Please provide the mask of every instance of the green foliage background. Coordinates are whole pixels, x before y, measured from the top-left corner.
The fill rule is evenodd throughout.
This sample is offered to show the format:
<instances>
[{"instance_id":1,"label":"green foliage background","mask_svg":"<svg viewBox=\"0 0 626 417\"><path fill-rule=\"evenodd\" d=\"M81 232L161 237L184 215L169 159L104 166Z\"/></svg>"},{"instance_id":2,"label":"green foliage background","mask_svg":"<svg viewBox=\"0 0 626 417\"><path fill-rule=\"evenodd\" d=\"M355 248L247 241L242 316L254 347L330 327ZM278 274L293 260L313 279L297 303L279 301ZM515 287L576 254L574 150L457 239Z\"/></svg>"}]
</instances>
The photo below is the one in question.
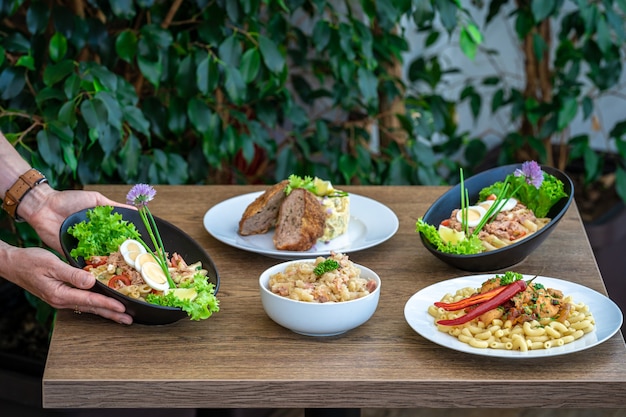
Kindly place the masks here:
<instances>
[{"instance_id":1,"label":"green foliage background","mask_svg":"<svg viewBox=\"0 0 626 417\"><path fill-rule=\"evenodd\" d=\"M391 104L402 98L404 87L396 68L408 46L398 22L414 11L413 1L360 1L250 0L228 1L85 0L81 1L3 1L0 10L3 38L0 49L0 128L22 153L58 187L76 187L88 183L146 183L159 184L273 182L293 173L315 175L340 183L368 184L438 182L432 154L422 153L423 146L385 122L393 116ZM381 146L372 147L370 132L374 124L381 130Z\"/></svg>"}]
</instances>

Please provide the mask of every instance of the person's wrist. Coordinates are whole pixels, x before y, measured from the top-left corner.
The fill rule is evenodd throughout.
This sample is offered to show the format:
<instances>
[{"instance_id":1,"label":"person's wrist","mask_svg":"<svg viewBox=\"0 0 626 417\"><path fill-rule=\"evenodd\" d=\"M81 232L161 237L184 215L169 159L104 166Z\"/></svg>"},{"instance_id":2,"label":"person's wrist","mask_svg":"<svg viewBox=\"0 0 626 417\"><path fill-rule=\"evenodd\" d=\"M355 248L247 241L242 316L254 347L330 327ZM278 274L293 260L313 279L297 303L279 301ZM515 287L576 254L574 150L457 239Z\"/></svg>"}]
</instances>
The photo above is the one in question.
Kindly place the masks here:
<instances>
[{"instance_id":1,"label":"person's wrist","mask_svg":"<svg viewBox=\"0 0 626 417\"><path fill-rule=\"evenodd\" d=\"M42 173L35 169L31 168L21 174L13 184L7 190L4 197L2 207L11 217L17 221L23 221L18 212L23 200L36 189L47 183L47 179Z\"/></svg>"},{"instance_id":2,"label":"person's wrist","mask_svg":"<svg viewBox=\"0 0 626 417\"><path fill-rule=\"evenodd\" d=\"M31 219L35 218L37 213L44 209L48 196L54 192L54 190L48 183L43 183L35 187L23 197L17 209L17 215L19 219L27 222L33 226Z\"/></svg>"}]
</instances>

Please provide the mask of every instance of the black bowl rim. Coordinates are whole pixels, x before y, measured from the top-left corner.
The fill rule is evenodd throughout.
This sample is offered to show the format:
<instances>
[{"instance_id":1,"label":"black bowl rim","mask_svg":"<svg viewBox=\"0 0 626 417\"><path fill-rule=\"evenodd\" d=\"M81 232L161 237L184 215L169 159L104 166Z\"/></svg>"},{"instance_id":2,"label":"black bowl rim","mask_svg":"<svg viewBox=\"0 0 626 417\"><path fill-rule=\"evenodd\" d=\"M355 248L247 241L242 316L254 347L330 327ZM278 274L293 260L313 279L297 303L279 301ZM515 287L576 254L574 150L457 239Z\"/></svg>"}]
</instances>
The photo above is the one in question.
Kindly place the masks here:
<instances>
[{"instance_id":1,"label":"black bowl rim","mask_svg":"<svg viewBox=\"0 0 626 417\"><path fill-rule=\"evenodd\" d=\"M186 236L191 244L199 251L204 254L211 263L216 275L214 286L214 294L217 294L220 284L220 277L215 263L205 249L201 246L185 232L175 225L159 217L154 216L155 221L165 224L181 235ZM66 234L69 227L67 224L72 217L85 213L94 207L90 207L76 212L67 217L62 224L60 231L61 246L64 254L69 263L73 266L82 269L85 265L84 259L80 256L78 261L70 255L70 251L63 242L63 235ZM130 302L137 303L137 300L119 292L112 293L111 289L97 279L94 286L89 290L98 292L96 286L100 288L100 293L121 298ZM187 313L180 308L147 303L150 308L154 308L159 310L175 312L182 312L186 317ZM124 207L115 206L113 212L117 212L123 215L124 212L135 212L136 210ZM146 243L152 248L151 242L146 242Z\"/></svg>"},{"instance_id":2,"label":"black bowl rim","mask_svg":"<svg viewBox=\"0 0 626 417\"><path fill-rule=\"evenodd\" d=\"M541 169L552 175L556 173L562 176L561 180L565 179L568 184L564 184L566 189L569 183L570 192L563 206L550 220L550 224L536 232L530 239L534 239L548 231L552 227L547 227L551 224L555 226L566 213L574 198L574 184L570 177L564 172L554 167L541 165ZM490 251L480 252L482 253L464 255L447 253L440 251L420 232L420 237L424 245L430 250L437 253L442 254L451 259L474 259L497 254L515 248L529 241L524 239L505 247ZM467 182L480 176L487 175L495 171L509 169L512 173L516 168L521 168L522 164L512 164L495 167L478 173L465 180ZM436 200L435 200L424 214L422 218L426 218L440 200L443 200L447 195L455 190L460 185L456 185L443 194ZM479 194L480 190L477 190L474 194L470 194L470 196Z\"/></svg>"}]
</instances>

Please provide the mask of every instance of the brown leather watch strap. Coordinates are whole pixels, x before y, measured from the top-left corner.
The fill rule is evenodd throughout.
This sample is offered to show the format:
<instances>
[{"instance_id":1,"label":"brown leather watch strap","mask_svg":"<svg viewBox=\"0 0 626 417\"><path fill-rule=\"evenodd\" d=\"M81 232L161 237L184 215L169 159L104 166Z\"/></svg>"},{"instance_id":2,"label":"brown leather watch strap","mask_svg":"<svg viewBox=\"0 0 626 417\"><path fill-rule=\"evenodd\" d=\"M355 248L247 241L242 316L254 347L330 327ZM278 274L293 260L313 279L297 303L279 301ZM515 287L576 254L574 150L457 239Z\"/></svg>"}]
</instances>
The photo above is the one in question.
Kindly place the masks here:
<instances>
[{"instance_id":1,"label":"brown leather watch strap","mask_svg":"<svg viewBox=\"0 0 626 417\"><path fill-rule=\"evenodd\" d=\"M17 180L6 193L4 198L2 207L11 217L17 221L23 221L17 214L17 209L24 196L31 190L38 185L48 181L42 173L35 169L31 169L20 176Z\"/></svg>"}]
</instances>

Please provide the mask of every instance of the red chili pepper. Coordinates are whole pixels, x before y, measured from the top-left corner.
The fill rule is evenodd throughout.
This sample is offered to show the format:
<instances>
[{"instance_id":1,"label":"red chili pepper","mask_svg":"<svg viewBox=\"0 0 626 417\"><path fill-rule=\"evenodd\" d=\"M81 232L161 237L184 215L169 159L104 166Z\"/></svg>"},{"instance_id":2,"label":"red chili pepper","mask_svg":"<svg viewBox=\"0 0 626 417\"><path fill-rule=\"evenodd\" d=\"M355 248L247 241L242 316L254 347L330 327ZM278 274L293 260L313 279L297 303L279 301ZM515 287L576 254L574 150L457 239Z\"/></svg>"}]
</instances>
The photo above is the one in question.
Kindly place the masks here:
<instances>
[{"instance_id":1,"label":"red chili pepper","mask_svg":"<svg viewBox=\"0 0 626 417\"><path fill-rule=\"evenodd\" d=\"M450 303L440 302L435 302L434 305L447 311L457 311L489 300L497 295L507 288L507 285L503 285L492 289L483 293L476 294L458 301Z\"/></svg>"},{"instance_id":2,"label":"red chili pepper","mask_svg":"<svg viewBox=\"0 0 626 417\"><path fill-rule=\"evenodd\" d=\"M450 224L450 219L446 219L442 221L441 224L442 225L448 227Z\"/></svg>"},{"instance_id":3,"label":"red chili pepper","mask_svg":"<svg viewBox=\"0 0 626 417\"><path fill-rule=\"evenodd\" d=\"M125 285L131 285L131 279L124 275L116 275L109 279L108 286L111 288L117 288L116 285L118 282L122 282Z\"/></svg>"},{"instance_id":4,"label":"red chili pepper","mask_svg":"<svg viewBox=\"0 0 626 417\"><path fill-rule=\"evenodd\" d=\"M457 326L468 322L488 311L498 307L513 297L520 292L524 291L526 289L527 285L526 281L522 280L518 280L504 287L502 291L494 297L487 301L479 305L464 315L453 319L437 321L437 324L447 326Z\"/></svg>"}]
</instances>

